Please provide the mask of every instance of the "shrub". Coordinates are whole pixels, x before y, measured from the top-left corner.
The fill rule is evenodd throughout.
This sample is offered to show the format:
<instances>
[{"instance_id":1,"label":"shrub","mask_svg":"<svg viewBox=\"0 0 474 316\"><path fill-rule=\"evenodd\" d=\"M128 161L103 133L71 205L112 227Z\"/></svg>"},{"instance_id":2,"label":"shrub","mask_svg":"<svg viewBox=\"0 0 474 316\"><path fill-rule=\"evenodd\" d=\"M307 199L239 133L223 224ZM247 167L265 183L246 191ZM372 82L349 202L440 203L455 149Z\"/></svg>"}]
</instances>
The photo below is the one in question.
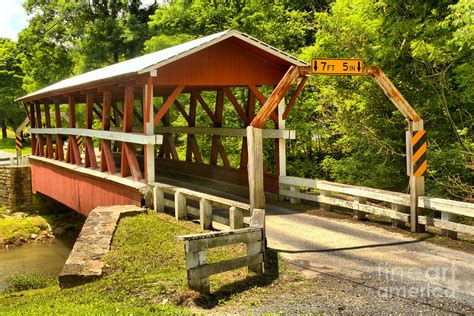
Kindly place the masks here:
<instances>
[{"instance_id":1,"label":"shrub","mask_svg":"<svg viewBox=\"0 0 474 316\"><path fill-rule=\"evenodd\" d=\"M41 274L15 274L9 278L7 282L8 284L8 290L12 292L22 291L32 289L38 289L47 287L55 282L55 279Z\"/></svg>"}]
</instances>

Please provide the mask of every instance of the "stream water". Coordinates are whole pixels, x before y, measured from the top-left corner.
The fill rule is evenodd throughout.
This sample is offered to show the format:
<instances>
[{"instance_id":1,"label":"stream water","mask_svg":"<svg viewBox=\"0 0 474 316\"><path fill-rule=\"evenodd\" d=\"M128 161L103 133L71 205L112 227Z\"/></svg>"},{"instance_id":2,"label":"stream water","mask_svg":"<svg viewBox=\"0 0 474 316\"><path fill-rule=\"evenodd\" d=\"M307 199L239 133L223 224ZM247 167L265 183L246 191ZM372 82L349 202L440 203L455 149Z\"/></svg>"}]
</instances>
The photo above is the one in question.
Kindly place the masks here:
<instances>
[{"instance_id":1,"label":"stream water","mask_svg":"<svg viewBox=\"0 0 474 316\"><path fill-rule=\"evenodd\" d=\"M72 248L74 243L73 239L68 240L54 239L52 241L44 242L38 242L30 243L17 247L9 249L0 249L0 292L6 288L9 276L20 273L23 274L31 274L36 273L53 276L58 276Z\"/></svg>"}]
</instances>

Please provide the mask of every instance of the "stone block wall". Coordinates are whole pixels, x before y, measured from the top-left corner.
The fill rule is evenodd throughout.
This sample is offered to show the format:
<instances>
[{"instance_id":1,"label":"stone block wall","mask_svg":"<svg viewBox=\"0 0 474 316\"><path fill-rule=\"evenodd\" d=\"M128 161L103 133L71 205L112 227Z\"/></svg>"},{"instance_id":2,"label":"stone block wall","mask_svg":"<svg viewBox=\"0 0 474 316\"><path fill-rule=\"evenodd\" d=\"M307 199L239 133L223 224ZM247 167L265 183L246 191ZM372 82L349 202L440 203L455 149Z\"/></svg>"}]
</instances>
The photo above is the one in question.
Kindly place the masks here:
<instances>
[{"instance_id":1,"label":"stone block wall","mask_svg":"<svg viewBox=\"0 0 474 316\"><path fill-rule=\"evenodd\" d=\"M10 209L15 210L31 202L32 200L31 175L31 171L29 166L4 166L0 168L0 206L5 206Z\"/></svg>"}]
</instances>

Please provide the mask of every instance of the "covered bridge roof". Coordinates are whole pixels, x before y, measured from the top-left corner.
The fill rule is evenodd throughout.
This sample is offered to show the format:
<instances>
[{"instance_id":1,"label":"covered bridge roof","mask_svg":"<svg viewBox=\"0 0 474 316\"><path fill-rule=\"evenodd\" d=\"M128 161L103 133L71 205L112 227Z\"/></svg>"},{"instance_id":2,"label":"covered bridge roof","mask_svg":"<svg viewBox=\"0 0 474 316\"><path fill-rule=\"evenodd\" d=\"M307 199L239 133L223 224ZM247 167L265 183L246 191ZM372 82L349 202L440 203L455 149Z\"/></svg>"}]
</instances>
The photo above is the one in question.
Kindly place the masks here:
<instances>
[{"instance_id":1,"label":"covered bridge roof","mask_svg":"<svg viewBox=\"0 0 474 316\"><path fill-rule=\"evenodd\" d=\"M95 83L97 85L111 80L115 81L145 74L164 66L230 38L235 38L241 41L250 49L256 49L270 57L290 65L305 66L308 64L251 36L236 30L228 30L222 32L210 35L152 53L125 61L95 70L73 77L69 78L17 99L16 101L31 101L72 91L76 88L83 88L89 84Z\"/></svg>"}]
</instances>

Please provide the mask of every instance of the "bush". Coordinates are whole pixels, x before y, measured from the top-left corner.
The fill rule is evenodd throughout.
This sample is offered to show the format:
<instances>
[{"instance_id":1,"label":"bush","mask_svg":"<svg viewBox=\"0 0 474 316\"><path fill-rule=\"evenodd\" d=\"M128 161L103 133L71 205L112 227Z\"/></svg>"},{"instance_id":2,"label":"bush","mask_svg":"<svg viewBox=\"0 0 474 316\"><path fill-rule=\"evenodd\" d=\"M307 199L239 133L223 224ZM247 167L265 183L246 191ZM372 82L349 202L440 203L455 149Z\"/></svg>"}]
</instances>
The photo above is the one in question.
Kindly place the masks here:
<instances>
[{"instance_id":1,"label":"bush","mask_svg":"<svg viewBox=\"0 0 474 316\"><path fill-rule=\"evenodd\" d=\"M14 292L27 290L32 289L36 289L45 288L55 283L55 279L41 274L15 274L9 278L7 282L8 284L8 291Z\"/></svg>"}]
</instances>

